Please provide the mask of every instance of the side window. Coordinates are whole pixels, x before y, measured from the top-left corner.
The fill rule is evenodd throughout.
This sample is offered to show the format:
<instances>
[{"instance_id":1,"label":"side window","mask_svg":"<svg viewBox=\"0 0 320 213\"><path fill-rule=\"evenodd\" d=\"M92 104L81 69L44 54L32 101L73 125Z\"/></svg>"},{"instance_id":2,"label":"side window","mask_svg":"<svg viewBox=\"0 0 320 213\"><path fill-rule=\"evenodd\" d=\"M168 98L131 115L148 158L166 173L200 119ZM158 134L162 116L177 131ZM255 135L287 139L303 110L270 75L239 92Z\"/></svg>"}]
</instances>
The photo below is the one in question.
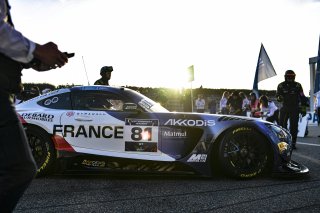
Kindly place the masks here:
<instances>
[{"instance_id":1,"label":"side window","mask_svg":"<svg viewBox=\"0 0 320 213\"><path fill-rule=\"evenodd\" d=\"M108 110L117 111L123 111L123 105L125 101L124 98L120 97L119 96L112 93L95 91L77 91L73 93L73 108L76 110L82 110L103 111Z\"/></svg>"},{"instance_id":2,"label":"side window","mask_svg":"<svg viewBox=\"0 0 320 213\"><path fill-rule=\"evenodd\" d=\"M71 106L71 104L70 93L61 93L63 94L59 94L52 96L49 97L37 102L40 105L47 108L56 109L72 109Z\"/></svg>"}]
</instances>

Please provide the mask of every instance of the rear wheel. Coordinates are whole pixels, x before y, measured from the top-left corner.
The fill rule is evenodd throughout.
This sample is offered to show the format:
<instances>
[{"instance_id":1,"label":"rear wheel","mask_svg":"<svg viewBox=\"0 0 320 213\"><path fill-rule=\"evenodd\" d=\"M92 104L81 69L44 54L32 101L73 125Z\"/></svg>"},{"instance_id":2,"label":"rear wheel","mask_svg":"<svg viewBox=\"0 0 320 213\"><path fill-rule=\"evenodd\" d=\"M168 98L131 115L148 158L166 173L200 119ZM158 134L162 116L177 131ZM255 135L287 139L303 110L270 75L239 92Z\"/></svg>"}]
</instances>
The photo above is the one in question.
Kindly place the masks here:
<instances>
[{"instance_id":1,"label":"rear wheel","mask_svg":"<svg viewBox=\"0 0 320 213\"><path fill-rule=\"evenodd\" d=\"M39 128L31 126L27 127L26 132L29 144L34 158L37 165L37 175L40 176L45 174L49 174L53 170L54 164L56 157L56 153L54 148L53 143L48 134L43 130Z\"/></svg>"},{"instance_id":2,"label":"rear wheel","mask_svg":"<svg viewBox=\"0 0 320 213\"><path fill-rule=\"evenodd\" d=\"M269 154L269 148L267 143L263 136L259 134L256 130L250 127L239 127L227 131L221 141L219 145L219 160L221 168L227 175L238 178L251 178L256 176L260 174L267 168L268 162L271 160Z\"/></svg>"}]
</instances>

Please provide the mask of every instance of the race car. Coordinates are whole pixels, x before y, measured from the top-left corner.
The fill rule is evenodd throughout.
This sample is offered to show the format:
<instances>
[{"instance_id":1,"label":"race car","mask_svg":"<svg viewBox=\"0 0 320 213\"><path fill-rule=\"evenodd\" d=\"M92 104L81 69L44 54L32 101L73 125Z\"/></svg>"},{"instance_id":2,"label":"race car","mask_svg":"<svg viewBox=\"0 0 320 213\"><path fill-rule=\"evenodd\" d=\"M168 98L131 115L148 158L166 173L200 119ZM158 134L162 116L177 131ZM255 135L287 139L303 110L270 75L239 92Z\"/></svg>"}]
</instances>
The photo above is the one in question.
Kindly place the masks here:
<instances>
[{"instance_id":1,"label":"race car","mask_svg":"<svg viewBox=\"0 0 320 213\"><path fill-rule=\"evenodd\" d=\"M310 173L308 168L291 160L291 136L289 132L277 125L258 119L247 117L198 113L170 112L159 104L147 97L133 90L122 87L100 86L76 86L78 87L60 89L42 95L17 105L16 109L20 120L24 126L32 152L38 167L38 175L44 175L59 171L78 169L89 169L107 171L115 171L182 174L192 174L206 176L212 176L221 172L236 178L250 178L263 174L303 175Z\"/></svg>"}]
</instances>

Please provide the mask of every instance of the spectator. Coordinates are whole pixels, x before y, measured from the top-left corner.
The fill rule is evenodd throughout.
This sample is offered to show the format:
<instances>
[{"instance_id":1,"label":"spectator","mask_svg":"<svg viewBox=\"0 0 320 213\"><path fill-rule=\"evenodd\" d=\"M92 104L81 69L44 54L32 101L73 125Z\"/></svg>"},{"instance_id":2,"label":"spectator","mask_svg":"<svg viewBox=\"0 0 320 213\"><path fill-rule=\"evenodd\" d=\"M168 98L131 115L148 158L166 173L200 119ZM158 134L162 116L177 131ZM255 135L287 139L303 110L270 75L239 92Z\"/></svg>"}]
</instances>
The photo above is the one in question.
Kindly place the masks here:
<instances>
[{"instance_id":1,"label":"spectator","mask_svg":"<svg viewBox=\"0 0 320 213\"><path fill-rule=\"evenodd\" d=\"M100 72L101 78L97 80L94 84L95 85L104 85L109 86L109 81L111 78L111 72L113 71L113 67L111 66L105 66L101 68Z\"/></svg>"},{"instance_id":2,"label":"spectator","mask_svg":"<svg viewBox=\"0 0 320 213\"><path fill-rule=\"evenodd\" d=\"M39 87L35 86L33 86L32 88L31 86L30 93L30 99L38 96L41 95Z\"/></svg>"},{"instance_id":3,"label":"spectator","mask_svg":"<svg viewBox=\"0 0 320 213\"><path fill-rule=\"evenodd\" d=\"M249 110L250 102L245 93L244 92L240 92L239 94L242 99L242 111L244 116L247 116L247 111Z\"/></svg>"},{"instance_id":4,"label":"spectator","mask_svg":"<svg viewBox=\"0 0 320 213\"><path fill-rule=\"evenodd\" d=\"M276 122L278 125L279 121L278 120L279 112L278 108L273 101L270 101L267 96L263 95L262 95L259 100L260 102L260 108L262 113L261 117L265 117L267 121L272 122Z\"/></svg>"},{"instance_id":5,"label":"spectator","mask_svg":"<svg viewBox=\"0 0 320 213\"><path fill-rule=\"evenodd\" d=\"M204 113L205 107L205 98L204 100L203 95L199 94L198 97L195 102L196 110L198 113Z\"/></svg>"},{"instance_id":6,"label":"spectator","mask_svg":"<svg viewBox=\"0 0 320 213\"><path fill-rule=\"evenodd\" d=\"M212 96L210 102L209 100L208 106L210 113L211 114L215 114L216 112L216 104L217 104L214 96Z\"/></svg>"},{"instance_id":7,"label":"spectator","mask_svg":"<svg viewBox=\"0 0 320 213\"><path fill-rule=\"evenodd\" d=\"M219 107L221 115L222 114L227 114L229 113L227 105L228 97L229 97L229 93L228 91L224 91L219 103Z\"/></svg>"},{"instance_id":8,"label":"spectator","mask_svg":"<svg viewBox=\"0 0 320 213\"><path fill-rule=\"evenodd\" d=\"M251 92L250 95L250 103L249 108L251 113L250 116L253 117L257 117L255 116L256 112L260 111L259 106L259 100L257 98L256 94L253 92Z\"/></svg>"},{"instance_id":9,"label":"spectator","mask_svg":"<svg viewBox=\"0 0 320 213\"><path fill-rule=\"evenodd\" d=\"M234 115L243 115L242 112L242 100L240 96L239 97L239 92L235 91L229 96L227 103L228 108L229 110L229 114Z\"/></svg>"}]
</instances>

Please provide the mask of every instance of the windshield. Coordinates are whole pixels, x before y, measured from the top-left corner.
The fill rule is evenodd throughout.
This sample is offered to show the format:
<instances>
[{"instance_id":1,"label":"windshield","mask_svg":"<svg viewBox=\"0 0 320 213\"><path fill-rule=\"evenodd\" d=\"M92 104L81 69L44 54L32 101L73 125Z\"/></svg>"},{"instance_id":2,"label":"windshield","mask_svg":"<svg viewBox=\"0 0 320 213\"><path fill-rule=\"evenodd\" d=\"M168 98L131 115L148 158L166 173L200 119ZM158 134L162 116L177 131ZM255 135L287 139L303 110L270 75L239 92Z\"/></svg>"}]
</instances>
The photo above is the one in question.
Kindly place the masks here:
<instances>
[{"instance_id":1,"label":"windshield","mask_svg":"<svg viewBox=\"0 0 320 213\"><path fill-rule=\"evenodd\" d=\"M137 99L138 105L148 112L169 112L169 110L168 110L162 106L161 105L161 104L156 102L149 98L145 96L140 93L133 90L130 90L130 92L134 93L134 96L139 99Z\"/></svg>"}]
</instances>

